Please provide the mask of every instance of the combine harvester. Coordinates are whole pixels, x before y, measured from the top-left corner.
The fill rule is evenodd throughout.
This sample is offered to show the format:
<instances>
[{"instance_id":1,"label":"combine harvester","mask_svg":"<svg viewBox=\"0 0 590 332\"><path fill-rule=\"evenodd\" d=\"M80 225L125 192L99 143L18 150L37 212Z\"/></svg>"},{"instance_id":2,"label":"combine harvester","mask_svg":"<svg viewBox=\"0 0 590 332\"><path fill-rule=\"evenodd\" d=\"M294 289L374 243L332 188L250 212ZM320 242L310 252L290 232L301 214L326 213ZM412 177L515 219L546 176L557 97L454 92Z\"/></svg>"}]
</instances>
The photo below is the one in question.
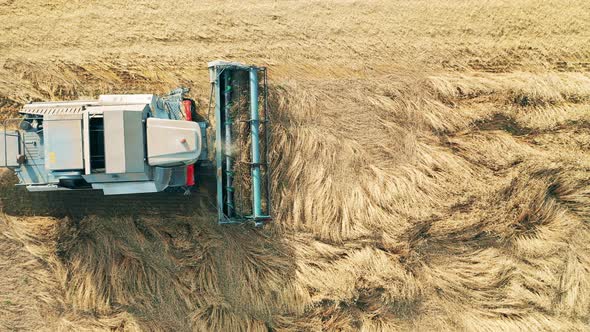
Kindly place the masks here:
<instances>
[{"instance_id":1,"label":"combine harvester","mask_svg":"<svg viewBox=\"0 0 590 332\"><path fill-rule=\"evenodd\" d=\"M25 105L20 113L22 118L7 120L0 134L0 167L8 167L16 173L20 185L32 192L71 190L102 190L105 195L119 195L181 190L190 193L208 173L216 179L215 197L219 224L253 222L259 226L270 220L270 175L268 159L268 127L267 78L266 68L246 65L233 62L215 61L208 64L212 92L215 96L214 143L214 162L208 158L207 121L197 121L195 101L184 97L188 90L180 88L163 97L149 94L117 95L101 95L98 100L32 103Z\"/></svg>"}]
</instances>

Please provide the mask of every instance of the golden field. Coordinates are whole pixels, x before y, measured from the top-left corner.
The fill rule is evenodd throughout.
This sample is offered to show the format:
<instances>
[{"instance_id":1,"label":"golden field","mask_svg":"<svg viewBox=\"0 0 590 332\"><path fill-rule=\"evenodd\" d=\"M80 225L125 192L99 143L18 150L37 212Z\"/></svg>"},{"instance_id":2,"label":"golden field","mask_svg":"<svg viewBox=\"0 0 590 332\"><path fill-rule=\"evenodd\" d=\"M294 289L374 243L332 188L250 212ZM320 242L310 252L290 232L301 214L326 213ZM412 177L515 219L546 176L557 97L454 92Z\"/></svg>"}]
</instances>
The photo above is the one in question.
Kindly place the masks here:
<instances>
[{"instance_id":1,"label":"golden field","mask_svg":"<svg viewBox=\"0 0 590 332\"><path fill-rule=\"evenodd\" d=\"M217 226L204 201L190 216L114 208L108 214L99 209L82 214L35 213L36 198L13 189L14 178L5 172L0 182L2 213L0 225L0 330L123 331L582 331L590 330L590 4L586 1L293 1L199 1L183 3L147 1L64 1L0 0L0 118L12 117L28 101L74 99L106 93L164 93L180 85L188 86L205 114L210 96L206 61L222 59L268 66L271 85L274 222L263 229ZM48 205L70 203L52 199Z\"/></svg>"}]
</instances>

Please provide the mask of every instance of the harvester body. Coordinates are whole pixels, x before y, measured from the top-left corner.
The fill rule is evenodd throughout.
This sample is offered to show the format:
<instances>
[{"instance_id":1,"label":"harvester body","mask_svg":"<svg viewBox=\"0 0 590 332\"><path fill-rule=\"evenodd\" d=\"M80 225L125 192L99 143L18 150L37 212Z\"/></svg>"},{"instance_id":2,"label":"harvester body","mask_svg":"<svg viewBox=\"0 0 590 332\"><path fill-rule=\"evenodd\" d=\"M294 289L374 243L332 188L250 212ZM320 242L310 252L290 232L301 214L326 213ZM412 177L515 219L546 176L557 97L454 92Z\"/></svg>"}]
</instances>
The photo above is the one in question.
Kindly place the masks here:
<instances>
[{"instance_id":1,"label":"harvester body","mask_svg":"<svg viewBox=\"0 0 590 332\"><path fill-rule=\"evenodd\" d=\"M195 175L195 167L215 170L218 223L237 223L252 221L259 225L269 218L270 198L269 194L268 171L264 172L266 176L266 196L261 198L262 191L260 146L267 147L268 143L260 143L258 99L266 100L266 96L259 96L258 76L264 72L263 91L266 91L266 71L262 68L230 62L216 61L209 64L211 86L215 93L215 154L214 167L209 167L207 136L208 121L197 121L195 101L184 97L189 90L180 88L162 97L150 94L118 95L102 95L96 100L30 103L23 107L20 118L7 120L0 134L0 166L12 169L18 177L19 184L31 192L92 189L102 190L105 195L152 193L181 188L188 194L195 184L199 184L199 174ZM251 169L246 194L239 198L251 202L246 210L235 208L235 196L228 198L228 194L236 189L232 181L239 163L231 147L238 138L251 148L251 154L245 159ZM239 105L232 106L229 90L238 89L227 77L242 71L254 80L247 83L248 99ZM232 138L231 132L236 130L229 110L245 106L251 108L252 121L248 120L249 131ZM264 118L268 110L264 106ZM268 213L262 213L263 205Z\"/></svg>"}]
</instances>

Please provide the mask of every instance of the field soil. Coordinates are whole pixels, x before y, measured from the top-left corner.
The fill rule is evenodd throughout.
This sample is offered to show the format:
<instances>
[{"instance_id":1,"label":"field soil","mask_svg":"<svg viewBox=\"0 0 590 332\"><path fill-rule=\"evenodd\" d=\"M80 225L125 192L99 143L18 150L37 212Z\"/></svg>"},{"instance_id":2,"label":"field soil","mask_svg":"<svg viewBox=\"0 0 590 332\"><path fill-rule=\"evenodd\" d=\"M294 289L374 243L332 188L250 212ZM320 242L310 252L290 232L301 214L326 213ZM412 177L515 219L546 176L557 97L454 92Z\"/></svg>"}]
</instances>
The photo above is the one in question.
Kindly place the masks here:
<instances>
[{"instance_id":1,"label":"field soil","mask_svg":"<svg viewBox=\"0 0 590 332\"><path fill-rule=\"evenodd\" d=\"M15 184L14 174L0 172L0 331L589 331L590 326L590 1L377 1L209 1L188 2L148 1L66 1L0 0L0 120L11 118L29 101L83 99L109 93L165 93L179 86L189 87L203 117L209 105L208 61L220 59L268 66L270 83L273 222L260 230L247 226L217 226L207 193L186 197L176 193L105 198L98 193L29 194Z\"/></svg>"}]
</instances>

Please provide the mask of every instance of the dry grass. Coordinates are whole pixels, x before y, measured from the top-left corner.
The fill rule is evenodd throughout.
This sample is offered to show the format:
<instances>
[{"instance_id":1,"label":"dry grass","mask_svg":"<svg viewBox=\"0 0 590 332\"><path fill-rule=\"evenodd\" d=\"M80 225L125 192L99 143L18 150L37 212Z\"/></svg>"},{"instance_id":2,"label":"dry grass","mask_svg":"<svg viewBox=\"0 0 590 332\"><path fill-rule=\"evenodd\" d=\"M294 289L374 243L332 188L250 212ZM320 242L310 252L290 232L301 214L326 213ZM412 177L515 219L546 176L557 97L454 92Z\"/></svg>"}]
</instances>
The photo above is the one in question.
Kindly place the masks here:
<instances>
[{"instance_id":1,"label":"dry grass","mask_svg":"<svg viewBox=\"0 0 590 332\"><path fill-rule=\"evenodd\" d=\"M189 86L205 111L209 91L205 62L219 58L269 65L272 83L274 225L261 230L238 227L218 227L206 212L189 217L146 215L132 216L114 207L114 215L58 216L35 217L26 212L3 216L0 226L0 330L62 330L331 331L456 330L477 331L582 331L590 329L590 43L590 5L585 1L459 1L439 3L428 1L344 1L156 3L152 1L57 1L47 2L0 0L0 117L9 117L28 100L71 99L111 92L164 92L181 84ZM10 192L11 178L3 174L2 192Z\"/></svg>"}]
</instances>

